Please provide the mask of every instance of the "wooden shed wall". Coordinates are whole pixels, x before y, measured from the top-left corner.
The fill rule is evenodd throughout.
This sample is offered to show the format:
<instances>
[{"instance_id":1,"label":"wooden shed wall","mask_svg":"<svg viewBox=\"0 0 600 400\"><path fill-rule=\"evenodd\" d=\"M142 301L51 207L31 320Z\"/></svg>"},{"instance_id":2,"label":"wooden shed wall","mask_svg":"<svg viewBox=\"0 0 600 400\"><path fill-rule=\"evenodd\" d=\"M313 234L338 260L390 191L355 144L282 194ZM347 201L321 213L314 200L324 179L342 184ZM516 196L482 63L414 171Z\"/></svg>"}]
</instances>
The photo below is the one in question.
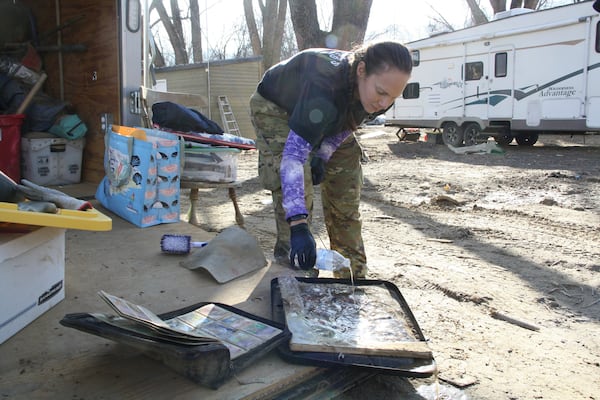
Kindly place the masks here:
<instances>
[{"instance_id":1,"label":"wooden shed wall","mask_svg":"<svg viewBox=\"0 0 600 400\"><path fill-rule=\"evenodd\" d=\"M104 134L101 128L100 119L101 113L111 113L115 118L115 122L119 124L120 108L120 73L118 12L116 0L96 0L92 1L70 0L61 0L59 11L60 23L69 25L62 30L62 41L63 45L76 44L86 45L86 52L62 52L62 70L64 78L64 99L72 104L80 118L87 124L86 143L83 154L82 169L82 181L98 183L104 175L103 165L104 147ZM56 2L47 0L21 0L31 11L35 18L39 34L44 35L57 27ZM43 68L48 76L43 88L44 93L56 98L60 98L60 72L58 51L40 53L43 59ZM53 33L48 35L42 45L57 45L57 34Z\"/></svg>"},{"instance_id":2,"label":"wooden shed wall","mask_svg":"<svg viewBox=\"0 0 600 400\"><path fill-rule=\"evenodd\" d=\"M220 61L208 64L207 63L182 66L161 68L156 70L156 79L166 79L168 91L196 94L200 94L210 99L210 114L207 109L201 110L204 114L224 128L224 124L221 118L217 101L218 96L225 95L228 99L240 129L241 135L250 138L255 138L255 133L249 117L249 100L262 76L262 62L261 58ZM210 97L208 88L210 83ZM210 74L206 71L210 68Z\"/></svg>"}]
</instances>

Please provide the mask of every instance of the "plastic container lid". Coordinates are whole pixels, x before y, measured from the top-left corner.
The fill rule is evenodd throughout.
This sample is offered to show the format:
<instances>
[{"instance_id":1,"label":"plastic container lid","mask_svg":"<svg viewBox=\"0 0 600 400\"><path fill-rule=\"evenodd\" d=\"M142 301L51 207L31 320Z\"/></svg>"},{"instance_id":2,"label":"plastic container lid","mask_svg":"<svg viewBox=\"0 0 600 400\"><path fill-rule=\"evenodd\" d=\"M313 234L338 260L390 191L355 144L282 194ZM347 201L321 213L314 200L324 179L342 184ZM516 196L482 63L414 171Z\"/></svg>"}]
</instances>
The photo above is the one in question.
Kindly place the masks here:
<instances>
[{"instance_id":1,"label":"plastic container lid","mask_svg":"<svg viewBox=\"0 0 600 400\"><path fill-rule=\"evenodd\" d=\"M112 228L112 219L95 209L91 209L84 211L61 209L56 214L18 210L18 205L14 203L0 202L0 221L20 224L33 225L84 230L95 231L110 231Z\"/></svg>"},{"instance_id":2,"label":"plastic container lid","mask_svg":"<svg viewBox=\"0 0 600 400\"><path fill-rule=\"evenodd\" d=\"M222 146L216 147L218 146L201 146L191 145L193 146L186 145L185 152L194 153L208 153L223 152L236 153L240 153L241 151L240 149Z\"/></svg>"}]
</instances>

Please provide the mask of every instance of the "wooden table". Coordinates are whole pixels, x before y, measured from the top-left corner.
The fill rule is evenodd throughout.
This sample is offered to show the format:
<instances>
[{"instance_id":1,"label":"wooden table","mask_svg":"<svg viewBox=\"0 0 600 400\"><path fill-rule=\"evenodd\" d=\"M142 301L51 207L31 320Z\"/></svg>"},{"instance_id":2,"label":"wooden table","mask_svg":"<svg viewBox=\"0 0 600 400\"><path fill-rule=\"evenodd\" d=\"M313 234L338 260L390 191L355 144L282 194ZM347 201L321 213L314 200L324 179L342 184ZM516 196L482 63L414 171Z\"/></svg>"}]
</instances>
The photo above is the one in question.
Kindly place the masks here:
<instances>
[{"instance_id":1,"label":"wooden table","mask_svg":"<svg viewBox=\"0 0 600 400\"><path fill-rule=\"evenodd\" d=\"M235 213L235 218L237 225L243 228L244 226L244 219L237 203L237 197L235 189L241 186L241 181L219 183L221 182L194 181L182 180L180 186L183 189L190 189L190 193L189 197L190 201L190 207L187 214L188 222L194 225L198 225L199 223L197 216L197 211L199 196L199 189L205 189L224 188L228 189L229 198L230 198L233 204Z\"/></svg>"}]
</instances>

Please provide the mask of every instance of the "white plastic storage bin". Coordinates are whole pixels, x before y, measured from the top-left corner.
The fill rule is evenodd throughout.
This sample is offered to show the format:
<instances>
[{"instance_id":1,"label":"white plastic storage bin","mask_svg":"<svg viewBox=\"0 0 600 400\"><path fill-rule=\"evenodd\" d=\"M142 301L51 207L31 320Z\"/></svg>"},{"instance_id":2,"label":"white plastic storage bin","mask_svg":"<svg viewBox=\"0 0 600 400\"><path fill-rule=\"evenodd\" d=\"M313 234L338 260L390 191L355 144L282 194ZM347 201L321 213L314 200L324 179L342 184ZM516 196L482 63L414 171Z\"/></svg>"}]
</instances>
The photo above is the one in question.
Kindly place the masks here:
<instances>
[{"instance_id":1,"label":"white plastic storage bin","mask_svg":"<svg viewBox=\"0 0 600 400\"><path fill-rule=\"evenodd\" d=\"M210 146L202 147L195 146L191 147L186 146L184 154L185 158L182 176L182 180L193 181L224 182L234 182L237 178L237 171L238 157L240 150L235 148Z\"/></svg>"},{"instance_id":2,"label":"white plastic storage bin","mask_svg":"<svg viewBox=\"0 0 600 400\"><path fill-rule=\"evenodd\" d=\"M39 185L59 185L79 183L81 179L82 157L83 150L85 143L85 138L81 138L73 140L64 139L45 132L30 132L23 135L21 139L21 171L22 177Z\"/></svg>"},{"instance_id":3,"label":"white plastic storage bin","mask_svg":"<svg viewBox=\"0 0 600 400\"><path fill-rule=\"evenodd\" d=\"M65 257L65 229L59 228L43 227L26 234L0 234L0 344L5 341L52 307L64 299L65 293L64 285Z\"/></svg>"}]
</instances>

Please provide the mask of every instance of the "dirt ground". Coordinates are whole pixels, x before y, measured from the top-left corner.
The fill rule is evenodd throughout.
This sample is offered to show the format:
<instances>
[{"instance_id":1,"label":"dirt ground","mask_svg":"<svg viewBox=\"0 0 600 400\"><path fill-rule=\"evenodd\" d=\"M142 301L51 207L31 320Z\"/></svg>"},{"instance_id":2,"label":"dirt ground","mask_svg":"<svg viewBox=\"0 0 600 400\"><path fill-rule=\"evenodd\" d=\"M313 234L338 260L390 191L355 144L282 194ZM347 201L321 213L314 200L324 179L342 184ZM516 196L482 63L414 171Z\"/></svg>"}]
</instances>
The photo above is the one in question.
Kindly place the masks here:
<instances>
[{"instance_id":1,"label":"dirt ground","mask_svg":"<svg viewBox=\"0 0 600 400\"><path fill-rule=\"evenodd\" d=\"M444 145L423 141L399 141L395 128L369 127L361 132L361 142L369 158L363 167L365 180L361 207L363 234L369 261L369 278L391 281L398 286L412 310L433 351L439 370L438 378L418 379L381 375L339 397L346 400L367 398L408 399L600 399L600 198L600 136L543 135L534 147L506 146L504 154L456 154ZM239 202L249 232L258 237L267 255L271 255L275 229L268 192L260 188L256 175L257 152L249 151L239 155L238 177L246 182L238 191ZM200 226L208 230L219 230L234 223L231 205L224 191L201 192ZM314 232L319 247L327 247L328 243L321 213L314 215Z\"/></svg>"}]
</instances>

